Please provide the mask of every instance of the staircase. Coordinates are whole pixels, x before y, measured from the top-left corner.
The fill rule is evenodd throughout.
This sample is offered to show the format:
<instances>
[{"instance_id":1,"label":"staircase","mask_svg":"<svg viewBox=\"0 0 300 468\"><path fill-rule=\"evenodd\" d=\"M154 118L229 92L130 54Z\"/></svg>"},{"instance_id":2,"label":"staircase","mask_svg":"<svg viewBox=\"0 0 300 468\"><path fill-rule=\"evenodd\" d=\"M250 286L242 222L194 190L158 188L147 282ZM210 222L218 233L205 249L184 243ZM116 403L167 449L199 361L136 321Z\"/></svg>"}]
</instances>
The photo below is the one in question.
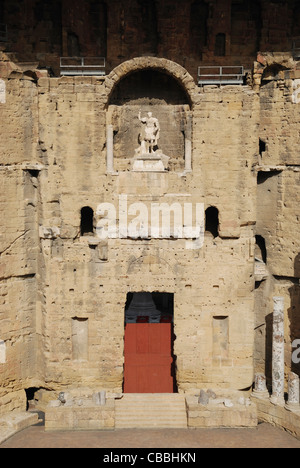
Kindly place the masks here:
<instances>
[{"instance_id":1,"label":"staircase","mask_svg":"<svg viewBox=\"0 0 300 468\"><path fill-rule=\"evenodd\" d=\"M185 396L180 394L125 394L121 400L116 400L115 415L115 429L132 428L180 428L187 429L187 416Z\"/></svg>"}]
</instances>

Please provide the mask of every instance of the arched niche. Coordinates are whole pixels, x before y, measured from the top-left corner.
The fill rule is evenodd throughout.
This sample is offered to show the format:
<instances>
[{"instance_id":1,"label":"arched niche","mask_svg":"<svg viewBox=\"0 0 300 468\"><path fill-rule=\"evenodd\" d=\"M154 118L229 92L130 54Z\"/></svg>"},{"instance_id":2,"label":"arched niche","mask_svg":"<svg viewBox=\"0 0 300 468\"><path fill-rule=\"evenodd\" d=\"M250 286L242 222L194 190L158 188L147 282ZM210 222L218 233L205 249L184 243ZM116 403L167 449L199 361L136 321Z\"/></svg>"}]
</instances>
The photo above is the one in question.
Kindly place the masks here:
<instances>
[{"instance_id":1,"label":"arched niche","mask_svg":"<svg viewBox=\"0 0 300 468\"><path fill-rule=\"evenodd\" d=\"M187 71L187 70L175 62L166 59L154 57L138 57L124 62L118 66L108 75L105 83L107 98L107 105L110 105L111 97L115 89L124 78L135 72L145 70L152 70L159 71L172 77L183 89L185 91L187 100L189 101L190 107L193 107L198 95L198 88L192 76Z\"/></svg>"},{"instance_id":2,"label":"arched niche","mask_svg":"<svg viewBox=\"0 0 300 468\"><path fill-rule=\"evenodd\" d=\"M190 106L190 99L184 88L171 76L160 70L148 68L134 71L121 79L118 84L113 90L110 96L109 105L116 105L120 106L126 104L139 105L143 104L152 106L156 105L186 105Z\"/></svg>"},{"instance_id":3,"label":"arched niche","mask_svg":"<svg viewBox=\"0 0 300 468\"><path fill-rule=\"evenodd\" d=\"M158 149L169 158L166 170L180 172L191 169L191 147L192 113L193 100L196 93L196 86L192 77L180 66L166 60L148 57L126 62L115 69L109 76L107 80L107 146L108 162L107 166L108 172L118 171L116 172L128 171L132 170L132 161L141 142L142 123L138 116L146 117L149 112L159 121L160 131L158 145Z\"/></svg>"}]
</instances>

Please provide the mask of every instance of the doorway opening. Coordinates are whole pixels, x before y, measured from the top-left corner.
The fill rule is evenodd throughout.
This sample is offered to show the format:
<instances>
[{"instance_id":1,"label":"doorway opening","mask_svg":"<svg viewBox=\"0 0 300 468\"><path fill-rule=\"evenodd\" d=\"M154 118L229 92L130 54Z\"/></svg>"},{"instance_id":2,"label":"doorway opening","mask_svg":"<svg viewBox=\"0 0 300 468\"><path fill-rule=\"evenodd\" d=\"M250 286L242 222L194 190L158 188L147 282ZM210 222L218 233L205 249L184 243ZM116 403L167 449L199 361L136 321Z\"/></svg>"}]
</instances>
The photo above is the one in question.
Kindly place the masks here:
<instances>
[{"instance_id":1,"label":"doorway opening","mask_svg":"<svg viewBox=\"0 0 300 468\"><path fill-rule=\"evenodd\" d=\"M178 393L176 381L176 357L174 354L174 342L176 338L174 331L174 293L142 292L136 292L132 293L128 293L125 308L124 367L124 374L123 393Z\"/></svg>"},{"instance_id":2,"label":"doorway opening","mask_svg":"<svg viewBox=\"0 0 300 468\"><path fill-rule=\"evenodd\" d=\"M125 308L125 323L173 323L174 311L174 293L144 292L138 292L136 293L128 292Z\"/></svg>"},{"instance_id":3,"label":"doorway opening","mask_svg":"<svg viewBox=\"0 0 300 468\"><path fill-rule=\"evenodd\" d=\"M92 208L88 206L86 206L81 209L81 219L80 230L81 236L89 235L93 235L94 228L93 227L93 223L94 213Z\"/></svg>"}]
</instances>

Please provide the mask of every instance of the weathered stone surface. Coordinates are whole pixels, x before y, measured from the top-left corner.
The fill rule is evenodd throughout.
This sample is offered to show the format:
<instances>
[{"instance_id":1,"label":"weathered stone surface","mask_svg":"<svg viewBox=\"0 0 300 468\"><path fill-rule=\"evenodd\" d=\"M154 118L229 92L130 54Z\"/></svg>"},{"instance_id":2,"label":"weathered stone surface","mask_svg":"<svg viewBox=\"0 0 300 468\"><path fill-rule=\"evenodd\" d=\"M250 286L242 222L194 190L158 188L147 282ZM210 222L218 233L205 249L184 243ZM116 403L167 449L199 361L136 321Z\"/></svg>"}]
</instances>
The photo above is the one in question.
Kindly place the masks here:
<instances>
[{"instance_id":1,"label":"weathered stone surface","mask_svg":"<svg viewBox=\"0 0 300 468\"><path fill-rule=\"evenodd\" d=\"M28 427L37 423L38 421L38 414L36 413L21 412L17 411L13 411L5 416L0 417L0 444L16 433Z\"/></svg>"},{"instance_id":2,"label":"weathered stone surface","mask_svg":"<svg viewBox=\"0 0 300 468\"><path fill-rule=\"evenodd\" d=\"M189 428L204 427L256 427L258 422L256 405L252 404L247 406L236 401L234 405L225 407L224 403L224 399L213 401L212 399L206 407L197 404L197 398L189 396L187 399L188 424Z\"/></svg>"},{"instance_id":3,"label":"weathered stone surface","mask_svg":"<svg viewBox=\"0 0 300 468\"><path fill-rule=\"evenodd\" d=\"M203 406L207 406L209 403L209 395L203 390L201 390L200 393L199 400L198 398L198 403Z\"/></svg>"},{"instance_id":4,"label":"weathered stone surface","mask_svg":"<svg viewBox=\"0 0 300 468\"><path fill-rule=\"evenodd\" d=\"M267 422L277 426L283 428L287 431L292 434L299 439L300 437L300 415L299 411L295 411L291 409L287 410L287 409L281 406L272 404L267 400L257 400L257 410L258 416L261 421Z\"/></svg>"},{"instance_id":5,"label":"weathered stone surface","mask_svg":"<svg viewBox=\"0 0 300 468\"><path fill-rule=\"evenodd\" d=\"M84 400L78 400L76 405L64 406L57 407L50 405L47 408L45 412L45 431L60 430L113 430L115 425L115 415L114 400L108 400L106 406L94 405L86 405Z\"/></svg>"},{"instance_id":6,"label":"weathered stone surface","mask_svg":"<svg viewBox=\"0 0 300 468\"><path fill-rule=\"evenodd\" d=\"M121 395L124 375L124 310L128 292L174 293L174 353L176 357L176 383L180 392L194 395L199 388L213 388L219 397L227 391L252 388L254 373L264 372L269 387L272 381L272 296L284 297L282 341L285 361L281 363L281 376L292 371L300 373L299 362L292 362L293 342L300 338L300 243L299 146L300 102L299 65L292 54L290 39L299 35L299 10L284 2L259 5L250 10L248 3L214 2L131 2L127 12L117 0L105 3L39 2L28 0L26 7L31 14L24 14L25 2L4 2L3 13L6 23L16 25L10 32L9 53L5 44L0 43L0 185L1 234L0 239L0 415L26 409L26 390L39 389L39 403L43 407L61 392L84 385L92 395L102 389ZM125 195L133 208L142 203L149 210L151 203L204 203L204 209L216 208L217 219L207 219L203 246L171 235L162 238L125 236L103 240L97 237L98 205L105 202L119 206L119 197ZM151 110L161 126L159 145L169 159L162 172L132 172L132 160L139 143L139 108L143 115ZM197 86L197 67L208 64L215 66L241 64L248 68L247 83L242 86ZM107 76L60 76L59 61L61 52L65 55L107 56ZM74 426L70 403L81 401L83 408L85 395L80 393L65 402L70 427ZM93 216L87 233L81 219L82 207L91 207ZM238 413L237 419L253 423L253 416ZM262 268L255 270L255 257L260 259ZM225 424L222 416L213 424ZM224 408L224 400L220 412L236 408ZM131 211L130 220L138 213Z\"/></svg>"}]
</instances>

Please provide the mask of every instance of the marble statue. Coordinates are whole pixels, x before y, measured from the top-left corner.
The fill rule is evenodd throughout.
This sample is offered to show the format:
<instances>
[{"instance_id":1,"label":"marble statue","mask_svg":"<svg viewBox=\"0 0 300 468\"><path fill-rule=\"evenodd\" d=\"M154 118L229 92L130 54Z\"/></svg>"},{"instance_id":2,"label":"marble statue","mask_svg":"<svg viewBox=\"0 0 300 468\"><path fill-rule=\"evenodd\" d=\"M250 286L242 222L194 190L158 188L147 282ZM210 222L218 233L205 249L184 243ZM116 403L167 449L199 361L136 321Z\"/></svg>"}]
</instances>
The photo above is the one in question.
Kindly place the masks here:
<instances>
[{"instance_id":1,"label":"marble statue","mask_svg":"<svg viewBox=\"0 0 300 468\"><path fill-rule=\"evenodd\" d=\"M158 119L153 116L152 112L147 112L147 116L142 117L142 112L140 109L138 116L139 121L143 124L144 128L140 135L139 134L140 146L135 151L135 157L133 163L133 170L139 171L164 172L168 167L169 157L163 154L161 150L158 149L158 142L160 135L160 125Z\"/></svg>"},{"instance_id":2,"label":"marble statue","mask_svg":"<svg viewBox=\"0 0 300 468\"><path fill-rule=\"evenodd\" d=\"M145 125L144 134L141 140L141 144L142 154L147 154L154 153L154 149L157 145L160 133L160 127L158 119L152 116L152 112L148 112L146 117L141 117L141 111L139 111L138 119Z\"/></svg>"}]
</instances>

